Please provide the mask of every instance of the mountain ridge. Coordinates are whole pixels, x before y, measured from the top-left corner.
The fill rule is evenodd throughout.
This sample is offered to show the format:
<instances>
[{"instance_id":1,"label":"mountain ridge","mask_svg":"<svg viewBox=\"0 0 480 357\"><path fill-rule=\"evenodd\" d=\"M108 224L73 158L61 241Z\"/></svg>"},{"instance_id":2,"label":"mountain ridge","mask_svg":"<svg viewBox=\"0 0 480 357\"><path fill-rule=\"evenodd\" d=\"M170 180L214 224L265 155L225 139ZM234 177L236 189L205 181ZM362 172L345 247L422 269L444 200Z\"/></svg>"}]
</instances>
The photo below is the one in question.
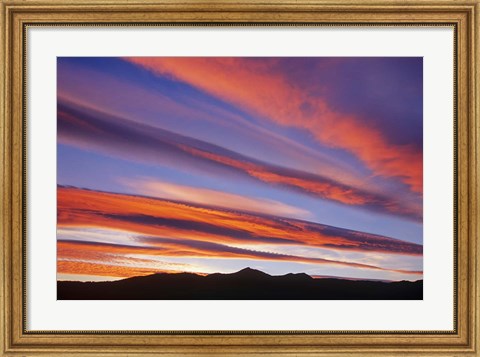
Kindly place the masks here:
<instances>
[{"instance_id":1,"label":"mountain ridge","mask_svg":"<svg viewBox=\"0 0 480 357\"><path fill-rule=\"evenodd\" d=\"M105 282L91 282L57 281L57 299L62 300L418 300L423 299L423 280L412 282L408 281L390 282L338 279L334 278L316 279L305 273L290 273L278 276L273 276L261 271L248 267L230 274L215 273L204 276L192 273L157 273L145 276L133 277L115 281Z\"/></svg>"}]
</instances>

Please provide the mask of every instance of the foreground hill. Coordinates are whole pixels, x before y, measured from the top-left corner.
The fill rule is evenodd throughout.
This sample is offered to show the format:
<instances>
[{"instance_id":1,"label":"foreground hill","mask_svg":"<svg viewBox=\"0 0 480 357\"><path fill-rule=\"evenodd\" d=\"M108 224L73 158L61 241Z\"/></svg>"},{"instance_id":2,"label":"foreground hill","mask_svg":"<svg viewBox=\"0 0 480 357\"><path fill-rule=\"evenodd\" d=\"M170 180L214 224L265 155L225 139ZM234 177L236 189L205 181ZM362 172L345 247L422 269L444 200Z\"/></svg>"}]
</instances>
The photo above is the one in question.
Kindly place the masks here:
<instances>
[{"instance_id":1,"label":"foreground hill","mask_svg":"<svg viewBox=\"0 0 480 357\"><path fill-rule=\"evenodd\" d=\"M315 279L306 274L289 274L281 276L272 276L257 270L247 268L233 274L221 274L217 273L204 276L189 273L167 274L163 273L131 278L110 282L84 282L62 281L57 282L57 299L62 300L248 300L387 300L423 300L423 281L411 282L407 281L393 282L369 281L356 281L330 278L326 279Z\"/></svg>"}]
</instances>

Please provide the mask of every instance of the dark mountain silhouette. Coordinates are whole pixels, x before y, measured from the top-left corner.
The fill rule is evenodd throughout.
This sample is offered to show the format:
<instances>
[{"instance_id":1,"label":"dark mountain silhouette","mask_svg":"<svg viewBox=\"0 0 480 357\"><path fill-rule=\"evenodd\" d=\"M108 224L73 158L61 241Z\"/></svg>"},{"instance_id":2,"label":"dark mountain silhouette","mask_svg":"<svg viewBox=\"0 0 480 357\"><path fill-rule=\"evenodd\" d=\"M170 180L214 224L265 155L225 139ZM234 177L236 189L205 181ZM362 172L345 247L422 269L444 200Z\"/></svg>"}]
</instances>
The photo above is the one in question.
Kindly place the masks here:
<instances>
[{"instance_id":1,"label":"dark mountain silhouette","mask_svg":"<svg viewBox=\"0 0 480 357\"><path fill-rule=\"evenodd\" d=\"M305 273L273 276L251 268L246 268L235 273L229 274L216 273L204 276L190 273L183 273L171 274L162 273L146 276L134 277L112 282L89 282L57 281L57 299L62 300L419 300L423 299L423 280L412 282L406 281L392 282L348 280L331 278L315 279Z\"/></svg>"}]
</instances>

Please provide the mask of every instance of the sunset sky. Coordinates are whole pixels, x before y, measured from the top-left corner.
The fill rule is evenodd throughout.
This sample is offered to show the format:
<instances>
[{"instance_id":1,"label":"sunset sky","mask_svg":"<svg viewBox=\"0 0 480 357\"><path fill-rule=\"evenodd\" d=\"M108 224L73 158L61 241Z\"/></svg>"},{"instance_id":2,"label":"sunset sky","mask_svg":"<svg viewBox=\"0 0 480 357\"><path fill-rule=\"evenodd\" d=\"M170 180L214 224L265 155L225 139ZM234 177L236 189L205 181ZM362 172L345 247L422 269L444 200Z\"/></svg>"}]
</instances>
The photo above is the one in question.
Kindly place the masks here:
<instances>
[{"instance_id":1,"label":"sunset sky","mask_svg":"<svg viewBox=\"0 0 480 357\"><path fill-rule=\"evenodd\" d=\"M57 58L58 127L58 211L57 244L59 280L109 280L158 272L231 273L249 266L273 275L304 272L310 275L389 280L422 280L423 260L422 194L423 190L422 58L284 58L173 57L107 58Z\"/></svg>"}]
</instances>

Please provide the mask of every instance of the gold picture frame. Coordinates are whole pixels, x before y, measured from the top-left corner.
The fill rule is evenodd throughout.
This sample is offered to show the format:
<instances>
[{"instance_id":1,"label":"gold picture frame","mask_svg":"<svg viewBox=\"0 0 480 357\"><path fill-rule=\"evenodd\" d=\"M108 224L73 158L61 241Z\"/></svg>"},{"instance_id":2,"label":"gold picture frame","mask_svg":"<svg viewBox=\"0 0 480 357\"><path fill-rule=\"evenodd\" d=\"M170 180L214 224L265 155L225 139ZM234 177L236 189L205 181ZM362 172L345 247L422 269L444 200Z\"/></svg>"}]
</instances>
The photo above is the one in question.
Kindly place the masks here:
<instances>
[{"instance_id":1,"label":"gold picture frame","mask_svg":"<svg viewBox=\"0 0 480 357\"><path fill-rule=\"evenodd\" d=\"M182 355L281 356L363 356L370 355L393 356L480 356L480 325L477 245L479 233L478 205L479 171L478 151L480 128L479 105L479 34L480 0L415 0L402 2L382 0L291 0L231 2L224 0L202 2L190 0L180 2L163 0L1 0L2 46L0 145L2 149L1 201L0 210L2 232L1 317L0 353L10 356L62 355L89 356L125 355L134 356L153 355L178 356ZM451 331L182 331L26 331L25 326L25 232L27 219L25 212L26 189L25 185L26 105L26 57L25 50L26 32L29 26L87 25L94 26L133 26L154 24L173 25L303 25L307 24L349 26L453 26L455 33L455 70L456 160L456 204L455 329Z\"/></svg>"}]
</instances>

